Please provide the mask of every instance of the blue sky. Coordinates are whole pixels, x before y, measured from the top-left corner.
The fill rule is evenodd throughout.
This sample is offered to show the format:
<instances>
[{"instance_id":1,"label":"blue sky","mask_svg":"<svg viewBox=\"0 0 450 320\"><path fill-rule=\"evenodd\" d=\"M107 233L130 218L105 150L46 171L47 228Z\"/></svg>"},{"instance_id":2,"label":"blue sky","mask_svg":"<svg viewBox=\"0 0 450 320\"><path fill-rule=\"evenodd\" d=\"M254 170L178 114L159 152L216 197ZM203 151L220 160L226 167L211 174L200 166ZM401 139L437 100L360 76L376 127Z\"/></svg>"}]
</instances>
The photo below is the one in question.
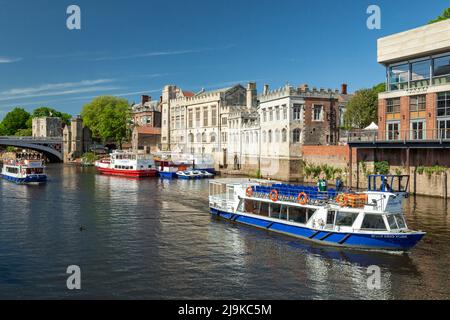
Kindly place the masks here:
<instances>
[{"instance_id":1,"label":"blue sky","mask_svg":"<svg viewBox=\"0 0 450 320\"><path fill-rule=\"evenodd\" d=\"M384 81L384 68L376 63L376 38L423 25L440 14L449 5L447 0L420 1L410 0L383 1L347 0L173 0L169 1L133 0L123 1L95 0L58 0L12 1L0 0L0 118L17 105L29 110L45 105L73 114L79 113L83 105L98 95L118 95L132 102L139 100L140 95L146 93L157 99L164 84L176 84L187 90L197 91L203 88L215 88L240 82L257 81L259 89L265 82L276 88L288 82L293 85L307 82L310 86L338 88L344 81L352 91ZM66 28L66 9L72 3L81 7L82 29L71 31ZM382 30L368 30L366 8L372 4L380 5L382 12Z\"/></svg>"}]
</instances>

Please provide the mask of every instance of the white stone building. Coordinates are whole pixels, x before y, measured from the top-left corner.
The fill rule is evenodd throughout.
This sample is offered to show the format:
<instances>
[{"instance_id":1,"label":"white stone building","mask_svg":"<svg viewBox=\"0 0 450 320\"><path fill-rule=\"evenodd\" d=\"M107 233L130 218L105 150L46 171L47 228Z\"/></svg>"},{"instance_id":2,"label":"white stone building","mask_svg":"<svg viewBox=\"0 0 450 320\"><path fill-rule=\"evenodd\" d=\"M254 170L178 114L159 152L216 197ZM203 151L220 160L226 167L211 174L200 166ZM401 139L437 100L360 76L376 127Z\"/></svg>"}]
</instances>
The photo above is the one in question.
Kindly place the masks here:
<instances>
[{"instance_id":1,"label":"white stone building","mask_svg":"<svg viewBox=\"0 0 450 320\"><path fill-rule=\"evenodd\" d=\"M32 119L32 137L61 137L63 132L62 125L62 120L58 117L38 117Z\"/></svg>"}]
</instances>

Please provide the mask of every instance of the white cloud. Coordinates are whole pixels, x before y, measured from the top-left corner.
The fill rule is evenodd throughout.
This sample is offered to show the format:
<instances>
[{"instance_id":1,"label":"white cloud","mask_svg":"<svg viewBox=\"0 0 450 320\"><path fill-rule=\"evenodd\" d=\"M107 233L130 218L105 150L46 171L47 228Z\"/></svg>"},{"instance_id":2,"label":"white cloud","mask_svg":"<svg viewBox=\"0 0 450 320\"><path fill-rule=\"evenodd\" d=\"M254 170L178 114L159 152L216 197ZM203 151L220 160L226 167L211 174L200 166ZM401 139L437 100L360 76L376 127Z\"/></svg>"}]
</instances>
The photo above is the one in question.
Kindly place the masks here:
<instances>
[{"instance_id":1,"label":"white cloud","mask_svg":"<svg viewBox=\"0 0 450 320\"><path fill-rule=\"evenodd\" d=\"M8 57L4 57L0 56L0 64L4 64L17 62L22 60L22 58L16 58Z\"/></svg>"}]
</instances>

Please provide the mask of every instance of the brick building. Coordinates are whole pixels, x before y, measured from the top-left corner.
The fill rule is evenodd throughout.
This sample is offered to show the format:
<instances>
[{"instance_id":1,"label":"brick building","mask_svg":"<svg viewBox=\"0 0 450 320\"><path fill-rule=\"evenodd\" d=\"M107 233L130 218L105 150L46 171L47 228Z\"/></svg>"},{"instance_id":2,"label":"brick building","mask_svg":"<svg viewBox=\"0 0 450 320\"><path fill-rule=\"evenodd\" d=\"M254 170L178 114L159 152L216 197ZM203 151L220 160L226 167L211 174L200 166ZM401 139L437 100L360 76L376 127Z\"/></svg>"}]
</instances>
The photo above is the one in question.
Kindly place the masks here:
<instances>
[{"instance_id":1,"label":"brick building","mask_svg":"<svg viewBox=\"0 0 450 320\"><path fill-rule=\"evenodd\" d=\"M132 105L131 110L132 108L132 146L133 150L145 150L146 152L155 151L159 148L161 140L161 99L158 101L152 101L150 96L146 95L142 95L140 103Z\"/></svg>"}]
</instances>

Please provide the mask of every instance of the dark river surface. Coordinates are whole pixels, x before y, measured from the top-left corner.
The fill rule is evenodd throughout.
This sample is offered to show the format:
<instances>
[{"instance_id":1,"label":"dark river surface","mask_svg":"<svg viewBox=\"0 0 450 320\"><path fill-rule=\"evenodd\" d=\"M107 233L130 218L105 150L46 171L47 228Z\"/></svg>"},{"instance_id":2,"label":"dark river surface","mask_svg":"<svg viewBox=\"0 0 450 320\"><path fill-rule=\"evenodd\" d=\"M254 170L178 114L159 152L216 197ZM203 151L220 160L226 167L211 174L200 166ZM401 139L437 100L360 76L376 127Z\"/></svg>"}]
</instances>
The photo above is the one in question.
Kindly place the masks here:
<instances>
[{"instance_id":1,"label":"dark river surface","mask_svg":"<svg viewBox=\"0 0 450 320\"><path fill-rule=\"evenodd\" d=\"M440 199L417 197L410 197L405 209L410 228L427 231L427 235L419 245L407 254L363 251L325 247L213 218L208 213L208 181L162 181L156 178L137 180L97 175L94 169L50 164L48 172L51 180L44 186L23 186L4 181L0 181L0 298L15 299L27 298L32 299L92 299L320 299L450 299L450 203ZM78 265L81 269L81 290L68 290L66 285L68 265ZM369 290L367 286L368 268L371 264L381 267L381 288Z\"/></svg>"}]
</instances>

